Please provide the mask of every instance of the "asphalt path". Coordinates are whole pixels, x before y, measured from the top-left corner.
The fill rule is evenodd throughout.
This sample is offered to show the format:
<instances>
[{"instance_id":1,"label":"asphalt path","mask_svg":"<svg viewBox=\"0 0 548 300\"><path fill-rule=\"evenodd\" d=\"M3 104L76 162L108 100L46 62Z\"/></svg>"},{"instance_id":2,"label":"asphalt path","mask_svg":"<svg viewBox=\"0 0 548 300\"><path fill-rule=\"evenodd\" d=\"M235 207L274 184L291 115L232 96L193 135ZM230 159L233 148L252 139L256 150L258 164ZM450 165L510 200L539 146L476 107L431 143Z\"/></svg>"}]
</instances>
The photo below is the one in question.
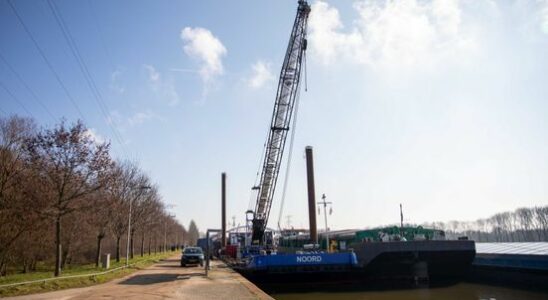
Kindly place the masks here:
<instances>
[{"instance_id":1,"label":"asphalt path","mask_svg":"<svg viewBox=\"0 0 548 300\"><path fill-rule=\"evenodd\" d=\"M24 299L39 300L98 299L232 299L273 299L237 273L228 268L221 262L212 261L209 277L205 277L204 268L199 266L187 267L180 267L179 257L172 257L150 267L133 273L125 277L102 284L81 288L77 288L37 294L14 297L5 299Z\"/></svg>"}]
</instances>

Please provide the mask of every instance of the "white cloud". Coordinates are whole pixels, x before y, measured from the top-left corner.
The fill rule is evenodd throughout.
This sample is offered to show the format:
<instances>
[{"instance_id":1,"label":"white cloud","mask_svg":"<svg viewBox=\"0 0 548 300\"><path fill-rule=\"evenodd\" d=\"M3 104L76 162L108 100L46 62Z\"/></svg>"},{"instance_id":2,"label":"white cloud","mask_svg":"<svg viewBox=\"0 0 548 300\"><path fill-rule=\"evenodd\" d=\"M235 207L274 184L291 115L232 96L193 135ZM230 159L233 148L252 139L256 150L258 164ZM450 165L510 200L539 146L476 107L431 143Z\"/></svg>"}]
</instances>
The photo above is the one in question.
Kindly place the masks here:
<instances>
[{"instance_id":1,"label":"white cloud","mask_svg":"<svg viewBox=\"0 0 548 300\"><path fill-rule=\"evenodd\" d=\"M94 128L88 128L84 133L84 135L96 143L101 144L105 142L105 138L98 134Z\"/></svg>"},{"instance_id":2,"label":"white cloud","mask_svg":"<svg viewBox=\"0 0 548 300\"><path fill-rule=\"evenodd\" d=\"M204 82L208 82L216 76L222 75L224 71L222 61L222 57L226 55L227 51L225 47L220 40L216 37L208 29L197 27L193 28L189 27L185 27L181 32L181 39L183 40L184 44L183 50L188 56L199 61L201 65L199 72Z\"/></svg>"},{"instance_id":3,"label":"white cloud","mask_svg":"<svg viewBox=\"0 0 548 300\"><path fill-rule=\"evenodd\" d=\"M408 0L380 1L363 0L354 2L354 8L360 17L353 22L350 30L345 30L337 9L322 1L318 1L313 4L310 20L310 36L311 52L325 64L343 60L371 66L423 66L435 64L461 52L475 50L474 37L470 32L463 30L461 19L461 8L457 0L436 0L430 1Z\"/></svg>"},{"instance_id":4,"label":"white cloud","mask_svg":"<svg viewBox=\"0 0 548 300\"><path fill-rule=\"evenodd\" d=\"M165 119L150 110L140 111L133 113L122 114L115 110L109 112L109 116L107 120L108 124L114 125L122 132L126 132L127 130L137 126L143 124L147 121L154 119L160 121L165 121Z\"/></svg>"},{"instance_id":5,"label":"white cloud","mask_svg":"<svg viewBox=\"0 0 548 300\"><path fill-rule=\"evenodd\" d=\"M548 34L548 0L536 0L538 1L540 5L540 9L539 14L540 12L541 29L543 33Z\"/></svg>"},{"instance_id":6,"label":"white cloud","mask_svg":"<svg viewBox=\"0 0 548 300\"><path fill-rule=\"evenodd\" d=\"M113 111L110 111L106 121L109 125L116 127L119 131L122 134L126 132L127 127L125 117L116 110L111 110Z\"/></svg>"},{"instance_id":7,"label":"white cloud","mask_svg":"<svg viewBox=\"0 0 548 300\"><path fill-rule=\"evenodd\" d=\"M179 103L180 99L172 80L167 80L163 79L161 75L154 66L145 64L144 67L148 74L148 80L152 89L163 97L167 100L168 105L173 106L177 105Z\"/></svg>"},{"instance_id":8,"label":"white cloud","mask_svg":"<svg viewBox=\"0 0 548 300\"><path fill-rule=\"evenodd\" d=\"M150 82L155 84L159 83L160 79L160 75L158 71L156 70L154 66L145 64L144 66L148 73L148 77Z\"/></svg>"},{"instance_id":9,"label":"white cloud","mask_svg":"<svg viewBox=\"0 0 548 300\"><path fill-rule=\"evenodd\" d=\"M115 71L111 73L110 84L110 88L115 91L121 94L123 94L125 91L125 87L119 83L120 79L120 78L123 73L123 71L119 69L116 69Z\"/></svg>"},{"instance_id":10,"label":"white cloud","mask_svg":"<svg viewBox=\"0 0 548 300\"><path fill-rule=\"evenodd\" d=\"M111 125L114 125L119 124L122 119L122 117L120 113L116 110L112 110L114 111L110 111L109 115L107 119L107 123Z\"/></svg>"},{"instance_id":11,"label":"white cloud","mask_svg":"<svg viewBox=\"0 0 548 300\"><path fill-rule=\"evenodd\" d=\"M133 115L127 119L128 124L133 127L133 126L138 125L143 123L147 120L151 119L156 116L155 115L149 111L145 111L147 112L138 112Z\"/></svg>"},{"instance_id":12,"label":"white cloud","mask_svg":"<svg viewBox=\"0 0 548 300\"><path fill-rule=\"evenodd\" d=\"M249 87L256 89L258 89L273 81L275 78L271 71L271 64L260 60L252 65L252 73L250 77L245 80Z\"/></svg>"}]
</instances>

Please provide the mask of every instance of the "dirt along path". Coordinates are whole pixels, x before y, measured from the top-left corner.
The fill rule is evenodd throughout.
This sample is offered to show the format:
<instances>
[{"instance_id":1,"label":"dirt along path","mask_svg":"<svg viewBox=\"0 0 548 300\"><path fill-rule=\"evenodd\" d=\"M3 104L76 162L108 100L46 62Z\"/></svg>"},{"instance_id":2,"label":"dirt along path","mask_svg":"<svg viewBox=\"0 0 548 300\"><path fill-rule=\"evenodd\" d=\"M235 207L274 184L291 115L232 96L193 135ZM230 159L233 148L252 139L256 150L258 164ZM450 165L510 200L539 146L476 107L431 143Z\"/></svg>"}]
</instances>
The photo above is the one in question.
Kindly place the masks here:
<instances>
[{"instance_id":1,"label":"dirt along path","mask_svg":"<svg viewBox=\"0 0 548 300\"><path fill-rule=\"evenodd\" d=\"M5 299L28 299L32 300L43 299L59 300L78 299L232 299L273 299L240 275L218 261L212 261L209 276L205 277L204 268L200 266L181 268L178 257L172 257L146 269L138 271L123 278L117 279L106 283L88 287L63 290L51 292L7 298Z\"/></svg>"}]
</instances>

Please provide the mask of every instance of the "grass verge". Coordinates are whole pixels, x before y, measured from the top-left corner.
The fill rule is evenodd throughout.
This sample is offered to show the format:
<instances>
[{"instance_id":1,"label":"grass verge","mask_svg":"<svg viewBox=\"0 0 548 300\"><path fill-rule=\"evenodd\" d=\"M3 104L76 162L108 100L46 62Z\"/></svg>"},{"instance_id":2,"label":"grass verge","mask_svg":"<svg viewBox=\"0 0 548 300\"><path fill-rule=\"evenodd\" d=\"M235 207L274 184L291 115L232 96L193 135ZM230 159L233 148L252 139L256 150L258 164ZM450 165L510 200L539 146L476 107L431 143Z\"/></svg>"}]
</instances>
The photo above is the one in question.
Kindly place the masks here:
<instances>
[{"instance_id":1,"label":"grass verge","mask_svg":"<svg viewBox=\"0 0 548 300\"><path fill-rule=\"evenodd\" d=\"M176 251L167 251L169 252L147 255L143 257L136 256L128 261L132 266L105 274L94 276L93 275L75 278L60 278L56 280L46 281L9 287L0 287L0 297L4 297L24 295L36 293L40 293L70 288L90 286L101 283L107 282L113 279L120 278L158 262L162 259L170 257L176 254ZM51 278L53 278L53 270L39 270L41 271L23 274L16 274L0 277L0 285L29 281ZM82 275L102 272L107 271L101 268L96 268L94 264L71 267L63 271L61 276ZM125 259L119 262L111 261L111 269L125 265Z\"/></svg>"}]
</instances>

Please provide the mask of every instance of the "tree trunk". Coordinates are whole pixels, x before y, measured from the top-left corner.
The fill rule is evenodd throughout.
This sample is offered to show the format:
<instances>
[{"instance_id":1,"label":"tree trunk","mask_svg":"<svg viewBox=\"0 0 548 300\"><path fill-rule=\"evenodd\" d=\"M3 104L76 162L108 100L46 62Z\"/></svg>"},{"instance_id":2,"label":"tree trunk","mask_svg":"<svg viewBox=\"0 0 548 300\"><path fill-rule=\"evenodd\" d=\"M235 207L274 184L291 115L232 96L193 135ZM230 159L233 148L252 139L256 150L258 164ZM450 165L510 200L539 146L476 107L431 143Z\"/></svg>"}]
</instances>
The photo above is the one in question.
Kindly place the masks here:
<instances>
[{"instance_id":1,"label":"tree trunk","mask_svg":"<svg viewBox=\"0 0 548 300\"><path fill-rule=\"evenodd\" d=\"M102 234L98 234L100 235L97 235L97 242L96 257L95 261L96 263L96 267L99 267L100 263L101 249L102 240L104 236Z\"/></svg>"},{"instance_id":2,"label":"tree trunk","mask_svg":"<svg viewBox=\"0 0 548 300\"><path fill-rule=\"evenodd\" d=\"M121 236L117 236L116 239L116 262L120 262L120 242Z\"/></svg>"},{"instance_id":3,"label":"tree trunk","mask_svg":"<svg viewBox=\"0 0 548 300\"><path fill-rule=\"evenodd\" d=\"M153 237L149 236L148 247L148 253L149 257L151 254L151 250L152 238Z\"/></svg>"},{"instance_id":4,"label":"tree trunk","mask_svg":"<svg viewBox=\"0 0 548 300\"><path fill-rule=\"evenodd\" d=\"M55 266L54 276L59 276L61 272L61 257L62 253L61 240L61 217L57 216L56 220L56 224L55 243L56 243Z\"/></svg>"},{"instance_id":5,"label":"tree trunk","mask_svg":"<svg viewBox=\"0 0 548 300\"><path fill-rule=\"evenodd\" d=\"M62 252L61 269L64 269L66 264L70 257L71 245L70 239L69 242L67 242L64 252L63 250Z\"/></svg>"},{"instance_id":6,"label":"tree trunk","mask_svg":"<svg viewBox=\"0 0 548 300\"><path fill-rule=\"evenodd\" d=\"M141 247L140 256L143 257L144 255L144 251L145 235L143 231L141 239Z\"/></svg>"},{"instance_id":7,"label":"tree trunk","mask_svg":"<svg viewBox=\"0 0 548 300\"><path fill-rule=\"evenodd\" d=\"M24 259L23 262L23 266L22 273L26 274L28 272L29 266L27 259Z\"/></svg>"},{"instance_id":8,"label":"tree trunk","mask_svg":"<svg viewBox=\"0 0 548 300\"><path fill-rule=\"evenodd\" d=\"M6 274L6 264L4 259L3 258L0 262L0 276L5 276Z\"/></svg>"},{"instance_id":9,"label":"tree trunk","mask_svg":"<svg viewBox=\"0 0 548 300\"><path fill-rule=\"evenodd\" d=\"M134 232L133 229L130 235L130 259L133 259L134 257Z\"/></svg>"}]
</instances>

